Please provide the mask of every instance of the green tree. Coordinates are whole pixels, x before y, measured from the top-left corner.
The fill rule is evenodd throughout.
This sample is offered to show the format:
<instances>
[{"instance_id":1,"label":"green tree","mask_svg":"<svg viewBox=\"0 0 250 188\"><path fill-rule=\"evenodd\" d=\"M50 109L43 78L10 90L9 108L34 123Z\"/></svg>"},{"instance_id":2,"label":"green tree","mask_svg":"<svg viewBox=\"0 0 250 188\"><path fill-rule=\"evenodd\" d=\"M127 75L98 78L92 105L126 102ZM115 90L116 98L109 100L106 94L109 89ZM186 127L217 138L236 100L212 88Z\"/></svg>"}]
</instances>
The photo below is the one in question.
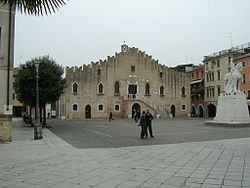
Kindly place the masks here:
<instances>
[{"instance_id":1,"label":"green tree","mask_svg":"<svg viewBox=\"0 0 250 188\"><path fill-rule=\"evenodd\" d=\"M46 15L51 14L51 13L56 11L59 7L65 4L65 0L0 0L0 4L1 3L11 8L14 8L22 12L23 13L38 15L42 15L45 13Z\"/></svg>"},{"instance_id":2,"label":"green tree","mask_svg":"<svg viewBox=\"0 0 250 188\"><path fill-rule=\"evenodd\" d=\"M45 108L46 104L56 102L65 89L66 84L65 80L62 76L64 72L62 67L57 64L51 57L47 56L42 57L34 58L28 61L20 66L20 70L15 79L14 86L15 91L17 95L18 100L26 105L33 107L35 107L36 101L36 70L34 64L35 60L36 61L40 62L39 69L39 101L40 109L43 109L43 124L46 124L46 112Z\"/></svg>"}]
</instances>

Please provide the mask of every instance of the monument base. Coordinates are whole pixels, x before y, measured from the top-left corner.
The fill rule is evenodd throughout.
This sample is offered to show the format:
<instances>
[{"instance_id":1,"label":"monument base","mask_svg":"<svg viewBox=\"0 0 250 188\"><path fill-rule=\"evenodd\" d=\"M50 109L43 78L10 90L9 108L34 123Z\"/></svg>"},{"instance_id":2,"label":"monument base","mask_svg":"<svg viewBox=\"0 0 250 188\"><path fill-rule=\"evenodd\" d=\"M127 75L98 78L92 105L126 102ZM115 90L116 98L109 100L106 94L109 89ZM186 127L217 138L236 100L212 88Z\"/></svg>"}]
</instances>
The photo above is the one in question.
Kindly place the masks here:
<instances>
[{"instance_id":1,"label":"monument base","mask_svg":"<svg viewBox=\"0 0 250 188\"><path fill-rule=\"evenodd\" d=\"M225 127L237 128L246 127L250 127L250 122L228 122L212 121L207 121L203 123L205 124L204 125L208 126L212 126Z\"/></svg>"},{"instance_id":2,"label":"monument base","mask_svg":"<svg viewBox=\"0 0 250 188\"><path fill-rule=\"evenodd\" d=\"M249 114L246 97L244 93L239 91L240 92L223 93L222 92L218 98L218 103L216 116L213 121L207 121L203 123L206 125L216 126L231 127L243 127L250 126L250 121Z\"/></svg>"}]
</instances>

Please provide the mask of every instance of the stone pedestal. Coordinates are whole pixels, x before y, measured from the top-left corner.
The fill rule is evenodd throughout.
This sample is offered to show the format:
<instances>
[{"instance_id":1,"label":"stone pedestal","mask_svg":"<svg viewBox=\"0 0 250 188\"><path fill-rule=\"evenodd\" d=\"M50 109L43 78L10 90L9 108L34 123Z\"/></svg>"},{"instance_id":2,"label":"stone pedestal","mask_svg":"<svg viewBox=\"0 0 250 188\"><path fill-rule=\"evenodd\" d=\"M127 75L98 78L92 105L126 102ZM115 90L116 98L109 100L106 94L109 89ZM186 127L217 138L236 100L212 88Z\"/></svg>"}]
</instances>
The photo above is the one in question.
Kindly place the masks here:
<instances>
[{"instance_id":1,"label":"stone pedestal","mask_svg":"<svg viewBox=\"0 0 250 188\"><path fill-rule=\"evenodd\" d=\"M4 115L0 115L0 142L11 142L12 140L11 130L12 128L12 116Z\"/></svg>"},{"instance_id":2,"label":"stone pedestal","mask_svg":"<svg viewBox=\"0 0 250 188\"><path fill-rule=\"evenodd\" d=\"M233 92L229 93L221 93L219 97L218 98L218 103L216 116L213 121L209 121L205 122L205 125L211 125L235 127L250 126L250 121L247 103L246 97L244 93L242 92Z\"/></svg>"}]
</instances>

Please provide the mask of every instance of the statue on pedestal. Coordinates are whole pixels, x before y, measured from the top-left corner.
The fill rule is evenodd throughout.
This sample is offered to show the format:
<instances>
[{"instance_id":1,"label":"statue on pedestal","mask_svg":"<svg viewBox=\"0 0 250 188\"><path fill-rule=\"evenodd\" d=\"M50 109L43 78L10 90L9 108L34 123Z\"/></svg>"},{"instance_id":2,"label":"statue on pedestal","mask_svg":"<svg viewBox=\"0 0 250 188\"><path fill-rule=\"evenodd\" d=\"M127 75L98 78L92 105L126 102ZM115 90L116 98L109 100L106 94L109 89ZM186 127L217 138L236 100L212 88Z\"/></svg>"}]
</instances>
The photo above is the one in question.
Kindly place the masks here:
<instances>
[{"instance_id":1,"label":"statue on pedestal","mask_svg":"<svg viewBox=\"0 0 250 188\"><path fill-rule=\"evenodd\" d=\"M234 64L232 59L231 58L230 65L231 69L229 73L228 73L224 76L225 86L224 88L226 93L237 92L239 92L238 86L238 82L241 78L242 77L240 72L241 72L243 68L242 63Z\"/></svg>"}]
</instances>

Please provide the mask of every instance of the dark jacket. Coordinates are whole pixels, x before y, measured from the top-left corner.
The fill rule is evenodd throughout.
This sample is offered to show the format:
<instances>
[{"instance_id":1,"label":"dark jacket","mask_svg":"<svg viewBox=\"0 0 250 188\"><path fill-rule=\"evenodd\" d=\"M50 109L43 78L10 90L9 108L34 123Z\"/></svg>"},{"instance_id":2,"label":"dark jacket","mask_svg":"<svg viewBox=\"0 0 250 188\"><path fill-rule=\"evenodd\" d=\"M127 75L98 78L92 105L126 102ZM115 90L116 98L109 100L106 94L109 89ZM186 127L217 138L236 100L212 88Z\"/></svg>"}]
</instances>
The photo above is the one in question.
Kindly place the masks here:
<instances>
[{"instance_id":1,"label":"dark jacket","mask_svg":"<svg viewBox=\"0 0 250 188\"><path fill-rule=\"evenodd\" d=\"M140 126L144 126L145 127L147 122L146 117L146 116L147 115L143 114L140 119L139 127Z\"/></svg>"}]
</instances>

